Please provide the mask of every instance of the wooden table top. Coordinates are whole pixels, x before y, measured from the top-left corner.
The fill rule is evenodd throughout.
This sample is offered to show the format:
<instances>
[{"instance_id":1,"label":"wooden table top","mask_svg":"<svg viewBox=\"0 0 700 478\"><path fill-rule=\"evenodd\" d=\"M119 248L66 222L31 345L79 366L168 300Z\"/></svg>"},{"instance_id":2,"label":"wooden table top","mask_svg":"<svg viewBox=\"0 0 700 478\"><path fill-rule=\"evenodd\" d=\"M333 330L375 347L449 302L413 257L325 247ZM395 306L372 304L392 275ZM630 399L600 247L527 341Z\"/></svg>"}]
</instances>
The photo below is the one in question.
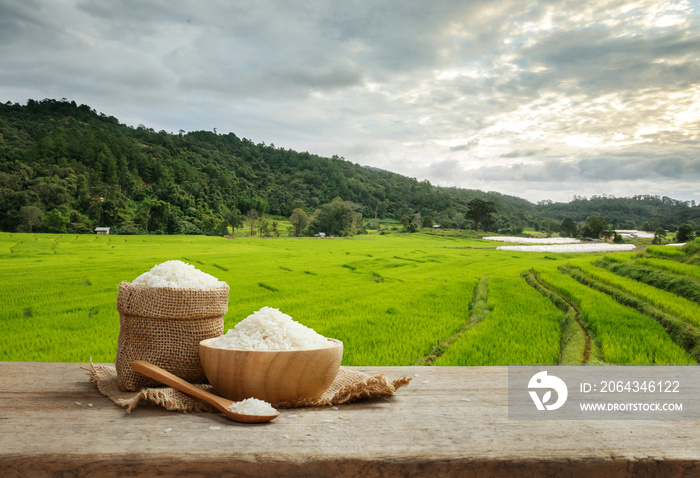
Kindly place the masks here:
<instances>
[{"instance_id":1,"label":"wooden table top","mask_svg":"<svg viewBox=\"0 0 700 478\"><path fill-rule=\"evenodd\" d=\"M386 374L389 379L411 376L413 381L388 398L333 407L280 410L281 416L267 424L250 425L234 423L218 413L181 413L150 406L138 408L129 414L101 395L87 377L86 364L56 363L0 362L0 468L3 476L126 476L161 475L214 476L226 474L241 476L496 476L700 476L700 421L600 420L508 420L507 367L354 367L370 375Z\"/></svg>"}]
</instances>

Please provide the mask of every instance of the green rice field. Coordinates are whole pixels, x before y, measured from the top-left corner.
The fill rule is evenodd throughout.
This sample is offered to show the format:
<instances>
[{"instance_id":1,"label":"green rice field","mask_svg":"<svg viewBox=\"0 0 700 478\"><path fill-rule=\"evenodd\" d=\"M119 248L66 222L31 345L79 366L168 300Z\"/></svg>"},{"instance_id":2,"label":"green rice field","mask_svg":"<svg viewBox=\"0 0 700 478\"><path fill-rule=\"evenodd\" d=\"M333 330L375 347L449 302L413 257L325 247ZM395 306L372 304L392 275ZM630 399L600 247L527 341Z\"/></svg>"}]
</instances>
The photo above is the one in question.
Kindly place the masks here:
<instances>
[{"instance_id":1,"label":"green rice field","mask_svg":"<svg viewBox=\"0 0 700 478\"><path fill-rule=\"evenodd\" d=\"M165 236L67 235L0 233L0 361L114 362L120 325L116 302L118 282L132 280L159 262L180 259L228 283L231 288L225 330L264 306L275 307L322 334L344 341L344 365L502 365L521 363L696 363L700 357L700 305L675 293L602 268L600 259L661 270L658 277L682 276L691 289L699 282L698 269L683 250L658 247L627 253L588 254L497 251L498 243L448 234L397 234L358 236L349 239ZM633 297L636 307L623 303L626 296Z\"/></svg>"}]
</instances>

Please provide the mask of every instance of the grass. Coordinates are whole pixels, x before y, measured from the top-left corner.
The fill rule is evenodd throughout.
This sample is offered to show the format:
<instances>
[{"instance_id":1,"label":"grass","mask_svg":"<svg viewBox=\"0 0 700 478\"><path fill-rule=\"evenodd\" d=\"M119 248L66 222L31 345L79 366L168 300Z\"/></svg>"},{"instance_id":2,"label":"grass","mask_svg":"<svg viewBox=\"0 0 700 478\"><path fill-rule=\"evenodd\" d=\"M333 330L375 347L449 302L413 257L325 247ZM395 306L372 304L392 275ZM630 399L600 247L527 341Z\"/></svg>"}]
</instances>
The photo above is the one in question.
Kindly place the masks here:
<instances>
[{"instance_id":1,"label":"grass","mask_svg":"<svg viewBox=\"0 0 700 478\"><path fill-rule=\"evenodd\" d=\"M608 285L614 286L632 295L642 299L648 302L662 310L696 326L700 326L700 305L671 293L643 283L627 277L620 276L609 271L596 266L588 262L579 260L572 261L572 265L578 268L596 280Z\"/></svg>"},{"instance_id":2,"label":"grass","mask_svg":"<svg viewBox=\"0 0 700 478\"><path fill-rule=\"evenodd\" d=\"M488 276L484 276L478 282L474 288L474 292L471 304L469 306L469 314L468 318L457 332L442 340L438 340L431 350L425 356L421 356L414 365L429 365L433 364L456 342L470 329L478 324L488 316L490 310L488 306Z\"/></svg>"},{"instance_id":3,"label":"grass","mask_svg":"<svg viewBox=\"0 0 700 478\"><path fill-rule=\"evenodd\" d=\"M663 304L678 302L678 296L595 267L592 263L602 255L553 254L496 251L492 242L452 232L374 235L343 239L245 237L237 233L235 239L199 236L115 236L0 233L0 360L27 361L114 362L120 319L115 307L118 282L131 280L164 260L180 259L230 284L229 310L224 318L226 330L265 305L277 308L322 334L344 341L344 365L412 365L420 362L441 365L502 365L512 363L577 363L565 352L576 331L571 318L520 276L523 271L534 269L550 289L586 311L586 318L607 313L610 303L585 299L596 291L561 274L557 268L566 262L597 273L602 281L616 279L634 297L661 293L657 306L672 320L687 321L698 309L671 308ZM649 315L613 302L616 306L635 312L636 320L652 320ZM656 361L655 338L646 356ZM666 359L685 363L688 357L668 355ZM626 360L637 361L643 352L634 352ZM680 262L653 255L653 261ZM649 337L640 331L638 342L643 343ZM618 353L614 359L625 361L624 353ZM566 283L566 294L556 288ZM630 337L636 337L636 329L628 330Z\"/></svg>"},{"instance_id":4,"label":"grass","mask_svg":"<svg viewBox=\"0 0 700 478\"><path fill-rule=\"evenodd\" d=\"M512 269L514 273L488 277L488 292L489 315L475 327L469 330L444 353L434 364L438 365L503 365L525 363L556 363L559 358L560 317L561 313L558 309L534 290L516 273L518 269Z\"/></svg>"},{"instance_id":5,"label":"grass","mask_svg":"<svg viewBox=\"0 0 700 478\"><path fill-rule=\"evenodd\" d=\"M597 345L591 341L589 333L581 322L581 313L577 307L560 294L545 285L533 268L522 273L523 278L534 288L553 303L563 314L561 324L562 332L560 338L560 349L559 364L584 364L602 362L602 356Z\"/></svg>"},{"instance_id":6,"label":"grass","mask_svg":"<svg viewBox=\"0 0 700 478\"><path fill-rule=\"evenodd\" d=\"M633 295L618 287L604 283L595 279L578 269L565 265L560 269L582 284L605 294L624 306L639 311L646 317L653 319L663 326L671 340L686 351L697 361L700 361L700 328L676 316L666 312L642 298Z\"/></svg>"},{"instance_id":7,"label":"grass","mask_svg":"<svg viewBox=\"0 0 700 478\"><path fill-rule=\"evenodd\" d=\"M674 343L661 325L651 318L635 310L620 304L606 294L585 286L571 277L551 271L547 271L540 274L541 279L549 288L556 291L575 305L580 312L580 319L595 344L600 350L599 356L593 358L593 361L604 361L610 363L638 363L642 364L661 363L695 363L684 349Z\"/></svg>"},{"instance_id":8,"label":"grass","mask_svg":"<svg viewBox=\"0 0 700 478\"><path fill-rule=\"evenodd\" d=\"M640 258L635 258L635 262L644 265L650 266L655 268L669 271L680 275L694 278L700 281L700 267L696 265L692 265L679 262L652 258L638 257Z\"/></svg>"},{"instance_id":9,"label":"grass","mask_svg":"<svg viewBox=\"0 0 700 478\"><path fill-rule=\"evenodd\" d=\"M668 258L679 259L684 257L686 255L680 249L676 247L660 246L649 246L645 251L653 256Z\"/></svg>"},{"instance_id":10,"label":"grass","mask_svg":"<svg viewBox=\"0 0 700 478\"><path fill-rule=\"evenodd\" d=\"M618 275L630 278L639 282L650 285L656 288L665 290L672 293L689 300L700 304L700 281L693 278L671 272L658 268L648 266L644 266L634 262L620 262L613 260L608 260L604 257L594 262L595 265L606 269Z\"/></svg>"}]
</instances>

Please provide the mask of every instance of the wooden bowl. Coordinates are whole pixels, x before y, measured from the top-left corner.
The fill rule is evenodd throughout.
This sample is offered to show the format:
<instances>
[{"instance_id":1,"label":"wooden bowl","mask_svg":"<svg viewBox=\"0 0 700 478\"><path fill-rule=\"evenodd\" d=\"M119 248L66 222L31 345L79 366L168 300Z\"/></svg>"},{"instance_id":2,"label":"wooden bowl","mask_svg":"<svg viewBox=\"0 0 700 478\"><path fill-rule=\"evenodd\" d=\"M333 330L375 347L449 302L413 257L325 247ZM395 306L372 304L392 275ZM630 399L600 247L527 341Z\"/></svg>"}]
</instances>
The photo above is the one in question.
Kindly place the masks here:
<instances>
[{"instance_id":1,"label":"wooden bowl","mask_svg":"<svg viewBox=\"0 0 700 478\"><path fill-rule=\"evenodd\" d=\"M252 397L274 403L293 401L303 398L312 399L320 397L328 388L336 377L342 360L343 344L339 340L327 339L335 344L325 348L305 350L273 351L237 350L214 347L208 344L214 339L207 339L200 342L199 347L200 358L205 374L218 395L234 401L239 401Z\"/></svg>"}]
</instances>

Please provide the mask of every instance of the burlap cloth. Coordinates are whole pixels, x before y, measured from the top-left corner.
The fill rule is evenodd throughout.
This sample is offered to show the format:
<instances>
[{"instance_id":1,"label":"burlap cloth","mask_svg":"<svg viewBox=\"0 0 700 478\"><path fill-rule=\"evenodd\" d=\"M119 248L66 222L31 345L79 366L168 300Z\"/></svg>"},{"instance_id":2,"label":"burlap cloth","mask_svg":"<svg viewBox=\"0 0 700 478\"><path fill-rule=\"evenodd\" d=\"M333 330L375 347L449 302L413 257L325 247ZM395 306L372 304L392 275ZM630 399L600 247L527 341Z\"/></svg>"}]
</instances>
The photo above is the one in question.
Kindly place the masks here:
<instances>
[{"instance_id":1,"label":"burlap cloth","mask_svg":"<svg viewBox=\"0 0 700 478\"><path fill-rule=\"evenodd\" d=\"M186 412L212 412L216 409L207 403L169 387L161 387L145 388L134 392L122 391L119 387L115 368L111 365L94 364L90 362L88 370L90 381L96 385L100 393L129 412L141 404L150 403L158 405L170 410ZM390 382L385 375L371 376L361 372L341 367L336 378L327 391L318 399L279 403L272 404L277 408L289 408L316 406L339 405L359 400L389 396L394 394L397 389L409 383L411 379L404 377ZM199 384L198 387L208 391L213 391L211 384Z\"/></svg>"}]
</instances>

